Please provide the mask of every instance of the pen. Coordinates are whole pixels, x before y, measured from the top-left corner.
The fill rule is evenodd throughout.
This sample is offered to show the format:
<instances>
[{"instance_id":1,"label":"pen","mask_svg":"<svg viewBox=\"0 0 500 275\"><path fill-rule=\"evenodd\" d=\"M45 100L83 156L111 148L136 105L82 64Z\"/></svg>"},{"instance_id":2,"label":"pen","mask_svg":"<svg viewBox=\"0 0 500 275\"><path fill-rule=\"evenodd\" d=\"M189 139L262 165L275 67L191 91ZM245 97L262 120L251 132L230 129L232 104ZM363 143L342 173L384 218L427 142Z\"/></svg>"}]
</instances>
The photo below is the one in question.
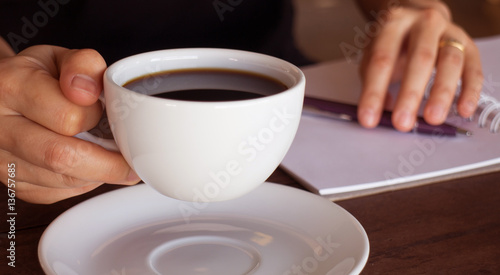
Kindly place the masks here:
<instances>
[{"instance_id":1,"label":"pen","mask_svg":"<svg viewBox=\"0 0 500 275\"><path fill-rule=\"evenodd\" d=\"M304 109L303 113L307 115L326 117L346 121L357 121L357 106L353 105L314 98L310 97L304 97ZM469 136L473 135L471 131L453 126L449 124L433 125L426 123L422 117L418 117L412 132L424 134L431 134L451 136L462 135ZM391 119L392 112L384 111L381 116L380 125L388 127L394 128Z\"/></svg>"}]
</instances>

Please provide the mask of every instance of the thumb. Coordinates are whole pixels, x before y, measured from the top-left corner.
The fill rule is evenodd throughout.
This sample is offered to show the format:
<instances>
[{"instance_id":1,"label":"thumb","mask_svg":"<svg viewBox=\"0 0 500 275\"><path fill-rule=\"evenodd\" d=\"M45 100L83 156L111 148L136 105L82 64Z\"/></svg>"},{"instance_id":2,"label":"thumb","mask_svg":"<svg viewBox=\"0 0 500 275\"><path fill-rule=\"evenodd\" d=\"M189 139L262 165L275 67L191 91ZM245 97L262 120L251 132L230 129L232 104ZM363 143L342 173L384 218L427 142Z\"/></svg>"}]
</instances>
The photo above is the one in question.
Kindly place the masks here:
<instances>
[{"instance_id":1,"label":"thumb","mask_svg":"<svg viewBox=\"0 0 500 275\"><path fill-rule=\"evenodd\" d=\"M84 106L89 106L95 103L98 99L103 87L102 82L103 74L106 68L106 63L101 55L97 51L90 49L83 49L81 50L71 50L66 53L59 62L60 74L59 80L61 89L66 98L77 105Z\"/></svg>"}]
</instances>

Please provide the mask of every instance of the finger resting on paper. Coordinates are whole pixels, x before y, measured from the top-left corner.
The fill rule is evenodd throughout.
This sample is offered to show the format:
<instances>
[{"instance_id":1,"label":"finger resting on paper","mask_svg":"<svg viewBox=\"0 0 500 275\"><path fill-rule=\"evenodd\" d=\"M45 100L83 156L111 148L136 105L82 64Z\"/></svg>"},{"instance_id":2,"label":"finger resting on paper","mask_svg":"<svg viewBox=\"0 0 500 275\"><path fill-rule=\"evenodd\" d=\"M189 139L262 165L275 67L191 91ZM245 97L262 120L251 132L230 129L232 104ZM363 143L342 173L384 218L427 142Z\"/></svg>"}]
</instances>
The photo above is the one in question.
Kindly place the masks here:
<instances>
[{"instance_id":1,"label":"finger resting on paper","mask_svg":"<svg viewBox=\"0 0 500 275\"><path fill-rule=\"evenodd\" d=\"M401 87L399 93L393 112L392 121L395 128L401 131L409 131L414 127L418 110L423 97L424 92L435 64L438 53L438 49L437 45L446 25L441 15L436 13L427 14L426 20L419 20L412 28L408 37L408 44L407 63L401 83Z\"/></svg>"},{"instance_id":2,"label":"finger resting on paper","mask_svg":"<svg viewBox=\"0 0 500 275\"><path fill-rule=\"evenodd\" d=\"M457 104L457 112L463 117L469 117L473 115L477 107L478 101L480 97L483 86L484 79L479 52L475 44L470 41L466 45L464 56L465 58L462 79L462 89Z\"/></svg>"},{"instance_id":3,"label":"finger resting on paper","mask_svg":"<svg viewBox=\"0 0 500 275\"><path fill-rule=\"evenodd\" d=\"M424 111L424 119L430 124L436 125L441 124L444 122L450 109L457 92L458 83L462 74L464 56L462 52L454 47L444 47L440 49L436 66L436 74Z\"/></svg>"},{"instance_id":4,"label":"finger resting on paper","mask_svg":"<svg viewBox=\"0 0 500 275\"><path fill-rule=\"evenodd\" d=\"M365 53L361 70L363 85L362 95L358 104L358 119L361 125L370 128L377 126L379 122L380 116L383 109L387 92L401 48L403 37L403 30L395 29L392 33L386 29L372 43Z\"/></svg>"}]
</instances>

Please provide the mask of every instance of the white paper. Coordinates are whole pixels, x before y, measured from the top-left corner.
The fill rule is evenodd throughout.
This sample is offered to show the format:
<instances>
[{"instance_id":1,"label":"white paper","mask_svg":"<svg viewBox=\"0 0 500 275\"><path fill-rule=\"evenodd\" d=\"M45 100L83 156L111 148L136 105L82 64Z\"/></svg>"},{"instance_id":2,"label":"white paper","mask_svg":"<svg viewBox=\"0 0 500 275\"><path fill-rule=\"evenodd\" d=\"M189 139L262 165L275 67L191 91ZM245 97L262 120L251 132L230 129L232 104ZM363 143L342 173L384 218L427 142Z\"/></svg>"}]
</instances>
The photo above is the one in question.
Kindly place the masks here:
<instances>
[{"instance_id":1,"label":"white paper","mask_svg":"<svg viewBox=\"0 0 500 275\"><path fill-rule=\"evenodd\" d=\"M447 121L454 125L473 131L473 136L446 137L411 133L401 133L391 129L380 127L373 129L365 129L355 123L338 121L331 119L303 116L295 139L288 153L282 163L282 167L312 191L322 195L350 192L399 184L451 174L500 163L500 134L491 134L487 128L477 128L477 121L467 121L451 113ZM361 85L356 64L349 64L344 61L334 61L303 68L306 78L306 95L348 103L356 103L361 90ZM500 36L476 40L481 53L485 78L483 92L500 100Z\"/></svg>"}]
</instances>

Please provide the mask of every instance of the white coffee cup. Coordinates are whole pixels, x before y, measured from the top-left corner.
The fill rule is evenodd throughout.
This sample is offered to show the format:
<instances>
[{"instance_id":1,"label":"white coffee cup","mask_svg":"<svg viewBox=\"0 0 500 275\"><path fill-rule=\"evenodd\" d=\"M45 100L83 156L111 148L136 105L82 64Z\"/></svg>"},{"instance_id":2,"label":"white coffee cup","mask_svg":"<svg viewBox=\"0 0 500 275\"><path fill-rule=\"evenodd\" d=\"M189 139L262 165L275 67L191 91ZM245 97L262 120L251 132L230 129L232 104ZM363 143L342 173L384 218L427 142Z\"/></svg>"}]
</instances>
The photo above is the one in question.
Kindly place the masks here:
<instances>
[{"instance_id":1,"label":"white coffee cup","mask_svg":"<svg viewBox=\"0 0 500 275\"><path fill-rule=\"evenodd\" d=\"M262 54L226 49L189 48L154 51L125 58L109 66L104 75L104 95L107 114L114 138L122 155L144 182L164 195L181 200L204 202L228 200L244 195L265 181L279 165L286 153L294 137L300 120L305 86L305 77L297 67L283 60ZM255 73L270 77L284 84L289 88L279 93L254 99L218 102L202 102L167 99L150 96L148 89L137 93L122 86L131 80L150 76L150 85L157 85L155 75L160 72L191 68L226 69Z\"/></svg>"}]
</instances>

